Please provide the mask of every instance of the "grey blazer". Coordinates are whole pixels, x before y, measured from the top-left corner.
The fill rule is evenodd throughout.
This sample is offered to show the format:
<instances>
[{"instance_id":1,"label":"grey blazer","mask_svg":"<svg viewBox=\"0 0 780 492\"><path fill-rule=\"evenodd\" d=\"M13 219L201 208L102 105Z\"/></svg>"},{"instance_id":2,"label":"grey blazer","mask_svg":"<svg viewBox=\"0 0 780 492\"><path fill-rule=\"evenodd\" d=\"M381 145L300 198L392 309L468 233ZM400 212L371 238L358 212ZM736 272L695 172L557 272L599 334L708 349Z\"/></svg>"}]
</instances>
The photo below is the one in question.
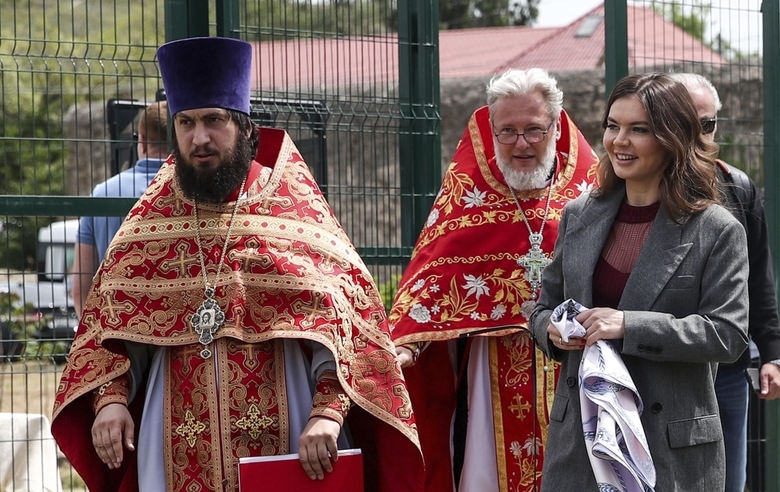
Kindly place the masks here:
<instances>
[{"instance_id":1,"label":"grey blazer","mask_svg":"<svg viewBox=\"0 0 780 492\"><path fill-rule=\"evenodd\" d=\"M652 225L643 248L629 278L618 307L624 313L625 339L613 341L635 383L644 403L642 421L657 472L657 491L711 492L725 490L725 462L723 440L714 388L717 362L735 361L747 346L748 306L747 284L748 264L745 233L738 221L722 207L713 205L681 226L673 222L661 207ZM562 364L550 417L549 435L544 454L542 491L596 491L597 487L586 453L580 414L578 372L582 351L559 351L549 340L547 329L552 309L569 297L592 308L592 274L625 193L623 186L597 200L586 194L568 203L563 212L553 262L544 270L541 296L529 324L538 348Z\"/></svg>"}]
</instances>

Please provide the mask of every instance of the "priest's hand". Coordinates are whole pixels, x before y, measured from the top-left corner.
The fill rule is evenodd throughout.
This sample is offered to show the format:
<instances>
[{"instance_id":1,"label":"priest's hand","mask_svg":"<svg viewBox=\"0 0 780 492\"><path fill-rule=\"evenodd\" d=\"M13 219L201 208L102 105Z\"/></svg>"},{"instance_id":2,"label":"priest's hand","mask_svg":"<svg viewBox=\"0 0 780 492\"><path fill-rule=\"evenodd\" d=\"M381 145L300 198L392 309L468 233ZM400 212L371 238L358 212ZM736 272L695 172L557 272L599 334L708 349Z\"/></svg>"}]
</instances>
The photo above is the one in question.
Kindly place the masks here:
<instances>
[{"instance_id":1,"label":"priest's hand","mask_svg":"<svg viewBox=\"0 0 780 492\"><path fill-rule=\"evenodd\" d=\"M124 404L113 403L107 405L100 409L92 427L92 435L93 445L100 459L111 469L116 469L120 467L123 459L123 448L134 451L134 424L128 409Z\"/></svg>"},{"instance_id":2,"label":"priest's hand","mask_svg":"<svg viewBox=\"0 0 780 492\"><path fill-rule=\"evenodd\" d=\"M396 352L398 361L401 367L404 368L411 366L413 362L413 352L408 348L400 345L396 347Z\"/></svg>"},{"instance_id":3,"label":"priest's hand","mask_svg":"<svg viewBox=\"0 0 780 492\"><path fill-rule=\"evenodd\" d=\"M299 440L299 460L309 478L321 480L324 478L324 471L331 472L333 467L331 461L336 462L338 458L337 440L341 427L339 423L326 417L316 416L310 418Z\"/></svg>"}]
</instances>

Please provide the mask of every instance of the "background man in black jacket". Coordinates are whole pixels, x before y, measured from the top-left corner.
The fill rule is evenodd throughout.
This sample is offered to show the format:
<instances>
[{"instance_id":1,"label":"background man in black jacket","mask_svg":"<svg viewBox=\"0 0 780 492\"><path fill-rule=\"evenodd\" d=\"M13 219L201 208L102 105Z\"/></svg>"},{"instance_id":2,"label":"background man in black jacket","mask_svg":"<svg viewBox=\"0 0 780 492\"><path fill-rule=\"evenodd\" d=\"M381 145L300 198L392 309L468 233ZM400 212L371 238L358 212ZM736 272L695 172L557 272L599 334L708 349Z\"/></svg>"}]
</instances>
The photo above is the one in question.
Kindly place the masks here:
<instances>
[{"instance_id":1,"label":"background man in black jacket","mask_svg":"<svg viewBox=\"0 0 780 492\"><path fill-rule=\"evenodd\" d=\"M767 224L763 205L755 184L744 172L718 159L718 174L725 203L745 227L747 234L749 262L749 334L760 355L760 398L771 400L780 396L780 328L771 255L768 241ZM747 456L747 426L749 386L744 374L751 362L750 350L746 350L738 361L732 364L720 364L715 385L724 435L726 455L726 492L743 492L746 480ZM698 74L684 73L671 75L674 79L686 86L698 111L705 136L714 140L717 129L717 113L722 105L716 90L710 81Z\"/></svg>"}]
</instances>

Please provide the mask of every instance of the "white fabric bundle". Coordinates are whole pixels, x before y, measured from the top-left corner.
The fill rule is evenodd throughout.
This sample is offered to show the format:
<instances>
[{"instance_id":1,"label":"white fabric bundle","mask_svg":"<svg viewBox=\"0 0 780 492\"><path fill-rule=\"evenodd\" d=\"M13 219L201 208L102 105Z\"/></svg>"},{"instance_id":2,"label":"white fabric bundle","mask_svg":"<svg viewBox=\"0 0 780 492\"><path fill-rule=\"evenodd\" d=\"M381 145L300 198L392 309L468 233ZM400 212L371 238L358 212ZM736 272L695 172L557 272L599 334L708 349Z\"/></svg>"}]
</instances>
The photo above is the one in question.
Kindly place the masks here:
<instances>
[{"instance_id":1,"label":"white fabric bundle","mask_svg":"<svg viewBox=\"0 0 780 492\"><path fill-rule=\"evenodd\" d=\"M650 492L654 490L656 479L655 469L640 418L643 408L642 400L620 356L612 344L605 340L598 340L595 344L585 347L579 369L579 384L583 431L589 458L600 491ZM570 337L582 337L587 332L574 316L587 309L574 300L568 299L554 310L551 320L560 333L563 340L568 342Z\"/></svg>"}]
</instances>

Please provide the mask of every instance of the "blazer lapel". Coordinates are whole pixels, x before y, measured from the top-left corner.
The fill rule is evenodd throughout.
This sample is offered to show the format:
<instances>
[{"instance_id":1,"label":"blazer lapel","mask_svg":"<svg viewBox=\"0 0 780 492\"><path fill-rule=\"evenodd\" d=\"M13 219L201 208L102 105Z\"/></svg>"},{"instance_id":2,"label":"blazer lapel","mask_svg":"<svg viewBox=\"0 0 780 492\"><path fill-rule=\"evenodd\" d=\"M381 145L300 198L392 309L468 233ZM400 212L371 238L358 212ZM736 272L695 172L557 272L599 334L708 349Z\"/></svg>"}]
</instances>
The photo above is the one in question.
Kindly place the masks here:
<instances>
[{"instance_id":1,"label":"blazer lapel","mask_svg":"<svg viewBox=\"0 0 780 492\"><path fill-rule=\"evenodd\" d=\"M683 226L676 223L667 215L662 206L659 210L635 265L630 275L620 300L618 308L622 310L649 310L692 247L691 243L681 244L681 237Z\"/></svg>"},{"instance_id":2,"label":"blazer lapel","mask_svg":"<svg viewBox=\"0 0 780 492\"><path fill-rule=\"evenodd\" d=\"M568 224L566 233L569 244L568 249L574 252L571 258L564 261L564 266L567 270L567 295L572 296L585 307L592 307L592 291L593 273L604 245L613 225L614 219L625 196L625 192L622 188L616 190L604 197L597 199L590 199L580 215L571 217Z\"/></svg>"}]
</instances>

